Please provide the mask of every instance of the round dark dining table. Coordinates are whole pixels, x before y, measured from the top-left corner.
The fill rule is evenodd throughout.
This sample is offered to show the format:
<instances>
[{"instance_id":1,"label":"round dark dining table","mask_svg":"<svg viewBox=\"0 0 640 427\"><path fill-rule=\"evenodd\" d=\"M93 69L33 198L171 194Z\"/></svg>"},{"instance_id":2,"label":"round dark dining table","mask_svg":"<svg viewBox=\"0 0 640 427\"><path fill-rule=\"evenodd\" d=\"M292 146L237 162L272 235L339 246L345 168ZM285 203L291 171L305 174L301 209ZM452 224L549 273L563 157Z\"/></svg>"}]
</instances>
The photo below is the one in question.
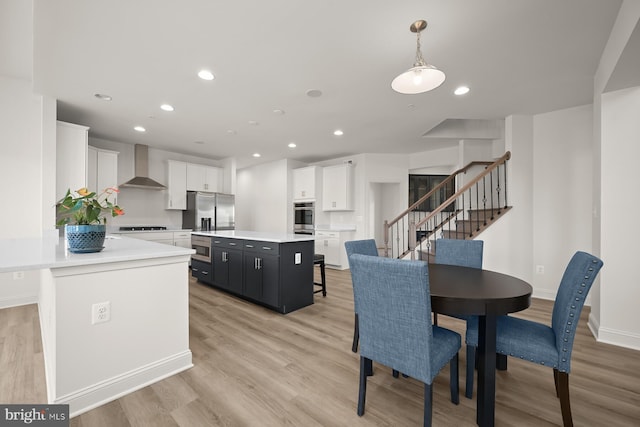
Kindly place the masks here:
<instances>
[{"instance_id":1,"label":"round dark dining table","mask_svg":"<svg viewBox=\"0 0 640 427\"><path fill-rule=\"evenodd\" d=\"M531 305L532 286L522 280L512 276L487 270L438 264L429 264L429 280L432 311L440 314L479 315L478 354L479 358L477 394L477 424L482 427L493 426L495 421L495 406L496 334L497 316L524 310Z\"/></svg>"}]
</instances>

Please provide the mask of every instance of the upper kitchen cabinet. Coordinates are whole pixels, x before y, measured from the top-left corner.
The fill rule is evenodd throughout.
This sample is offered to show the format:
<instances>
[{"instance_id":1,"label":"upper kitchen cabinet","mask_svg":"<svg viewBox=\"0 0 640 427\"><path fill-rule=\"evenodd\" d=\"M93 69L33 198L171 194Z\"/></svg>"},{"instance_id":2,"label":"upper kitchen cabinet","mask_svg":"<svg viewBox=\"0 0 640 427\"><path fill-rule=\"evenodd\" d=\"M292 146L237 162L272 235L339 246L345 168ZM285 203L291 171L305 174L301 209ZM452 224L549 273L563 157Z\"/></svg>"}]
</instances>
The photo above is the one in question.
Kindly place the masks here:
<instances>
[{"instance_id":1,"label":"upper kitchen cabinet","mask_svg":"<svg viewBox=\"0 0 640 427\"><path fill-rule=\"evenodd\" d=\"M188 191L218 192L221 190L222 178L222 171L220 168L203 165L187 163L187 182L186 186Z\"/></svg>"},{"instance_id":2,"label":"upper kitchen cabinet","mask_svg":"<svg viewBox=\"0 0 640 427\"><path fill-rule=\"evenodd\" d=\"M117 165L119 152L101 149L90 146L88 148L88 167L87 186L89 190L94 191L98 194L107 188L118 186ZM113 203L117 203L117 193L114 193L110 199Z\"/></svg>"},{"instance_id":3,"label":"upper kitchen cabinet","mask_svg":"<svg viewBox=\"0 0 640 427\"><path fill-rule=\"evenodd\" d=\"M187 203L186 197L187 187L187 162L168 160L167 175L167 189L166 193L167 197L167 203L166 208L168 209L185 210Z\"/></svg>"},{"instance_id":4,"label":"upper kitchen cabinet","mask_svg":"<svg viewBox=\"0 0 640 427\"><path fill-rule=\"evenodd\" d=\"M84 126L58 121L56 129L56 199L63 198L69 188L73 192L87 186L88 129L90 128Z\"/></svg>"},{"instance_id":5,"label":"upper kitchen cabinet","mask_svg":"<svg viewBox=\"0 0 640 427\"><path fill-rule=\"evenodd\" d=\"M323 168L322 201L323 211L349 211L353 210L353 192L354 182L353 165L349 163L337 165Z\"/></svg>"},{"instance_id":6,"label":"upper kitchen cabinet","mask_svg":"<svg viewBox=\"0 0 640 427\"><path fill-rule=\"evenodd\" d=\"M321 167L314 166L310 166L296 169L293 169L293 201L302 201L315 200L319 192L318 187L321 181L320 175L322 171Z\"/></svg>"}]
</instances>

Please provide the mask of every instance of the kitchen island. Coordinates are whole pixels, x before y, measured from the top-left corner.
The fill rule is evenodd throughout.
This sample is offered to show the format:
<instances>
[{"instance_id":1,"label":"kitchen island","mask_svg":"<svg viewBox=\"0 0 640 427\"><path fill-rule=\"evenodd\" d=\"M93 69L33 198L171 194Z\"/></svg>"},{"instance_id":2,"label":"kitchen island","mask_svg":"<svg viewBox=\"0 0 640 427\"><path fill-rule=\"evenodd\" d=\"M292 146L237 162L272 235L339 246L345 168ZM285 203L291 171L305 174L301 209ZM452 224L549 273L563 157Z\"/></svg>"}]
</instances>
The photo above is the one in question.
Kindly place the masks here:
<instances>
[{"instance_id":1,"label":"kitchen island","mask_svg":"<svg viewBox=\"0 0 640 427\"><path fill-rule=\"evenodd\" d=\"M193 276L199 280L240 297L265 306L284 314L288 313L309 305L313 304L313 274L314 236L305 235L233 230L227 231L196 231L191 234L210 238L209 256L194 256L191 264Z\"/></svg>"},{"instance_id":2,"label":"kitchen island","mask_svg":"<svg viewBox=\"0 0 640 427\"><path fill-rule=\"evenodd\" d=\"M20 239L0 239L0 272L40 270L40 287L38 302L44 356L48 403L69 404L72 417L193 366L189 342L188 286L188 262L193 250L130 238L107 235L103 251L97 253L75 254L67 251L64 238Z\"/></svg>"}]
</instances>

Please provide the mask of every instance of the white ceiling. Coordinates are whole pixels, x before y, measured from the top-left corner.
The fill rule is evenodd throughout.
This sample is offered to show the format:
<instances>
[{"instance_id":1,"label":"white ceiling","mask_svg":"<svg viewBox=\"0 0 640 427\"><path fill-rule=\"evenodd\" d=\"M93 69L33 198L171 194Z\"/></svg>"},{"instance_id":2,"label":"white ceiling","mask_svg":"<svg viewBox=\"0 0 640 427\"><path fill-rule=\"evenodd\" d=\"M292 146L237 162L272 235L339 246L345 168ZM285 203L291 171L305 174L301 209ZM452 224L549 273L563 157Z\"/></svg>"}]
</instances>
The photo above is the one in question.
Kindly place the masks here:
<instances>
[{"instance_id":1,"label":"white ceiling","mask_svg":"<svg viewBox=\"0 0 640 427\"><path fill-rule=\"evenodd\" d=\"M34 0L34 42L33 75L35 91L57 98L59 119L89 126L91 136L217 159L236 156L238 168L284 158L310 162L363 152L406 153L425 151L447 139L422 137L446 119L501 119L512 114L534 114L593 102L593 77L622 0L408 0L397 2L374 0L237 0L231 1L209 0L164 1L150 0ZM426 19L430 23L422 35L422 51L427 61L446 72L446 82L434 91L416 95L396 94L390 87L391 79L414 64L415 36L408 27L416 19ZM200 68L209 68L217 77L211 82L202 81L195 75ZM470 85L471 93L458 98L451 93L460 84ZM314 99L305 94L310 89L322 90L323 96ZM113 96L111 103L94 98L95 92ZM172 104L176 110L170 113L159 110L162 103ZM137 124L148 130L143 134L132 131ZM346 133L340 138L331 133L338 127ZM286 148L289 141L298 144L296 149ZM255 151L263 154L259 160L251 156Z\"/></svg>"}]
</instances>

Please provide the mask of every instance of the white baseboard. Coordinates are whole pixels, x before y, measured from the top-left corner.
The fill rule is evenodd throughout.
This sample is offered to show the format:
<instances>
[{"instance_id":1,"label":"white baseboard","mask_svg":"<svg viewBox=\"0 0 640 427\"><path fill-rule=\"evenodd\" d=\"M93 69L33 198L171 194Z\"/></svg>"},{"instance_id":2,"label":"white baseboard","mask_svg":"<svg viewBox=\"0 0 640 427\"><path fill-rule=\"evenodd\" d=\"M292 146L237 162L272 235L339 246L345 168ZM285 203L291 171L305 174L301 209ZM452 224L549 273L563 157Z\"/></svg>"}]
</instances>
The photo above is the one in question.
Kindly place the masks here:
<instances>
[{"instance_id":1,"label":"white baseboard","mask_svg":"<svg viewBox=\"0 0 640 427\"><path fill-rule=\"evenodd\" d=\"M608 328L600 327L594 335L599 343L600 342L610 344L635 350L640 350L640 334L636 334L625 331L617 330ZM589 327L593 333L595 331L590 320Z\"/></svg>"},{"instance_id":2,"label":"white baseboard","mask_svg":"<svg viewBox=\"0 0 640 427\"><path fill-rule=\"evenodd\" d=\"M536 289L534 288L532 295L533 298L537 298L547 300L555 300L556 295L556 291L552 291Z\"/></svg>"},{"instance_id":3,"label":"white baseboard","mask_svg":"<svg viewBox=\"0 0 640 427\"><path fill-rule=\"evenodd\" d=\"M56 397L51 404L70 404L70 417L74 417L109 402L173 375L193 367L192 360L192 354L190 350L182 352L139 368L129 372L95 384L86 388L64 396Z\"/></svg>"},{"instance_id":4,"label":"white baseboard","mask_svg":"<svg viewBox=\"0 0 640 427\"><path fill-rule=\"evenodd\" d=\"M0 298L0 309L20 306L25 305L38 303L38 295L32 295L26 294L24 295L20 295Z\"/></svg>"}]
</instances>

